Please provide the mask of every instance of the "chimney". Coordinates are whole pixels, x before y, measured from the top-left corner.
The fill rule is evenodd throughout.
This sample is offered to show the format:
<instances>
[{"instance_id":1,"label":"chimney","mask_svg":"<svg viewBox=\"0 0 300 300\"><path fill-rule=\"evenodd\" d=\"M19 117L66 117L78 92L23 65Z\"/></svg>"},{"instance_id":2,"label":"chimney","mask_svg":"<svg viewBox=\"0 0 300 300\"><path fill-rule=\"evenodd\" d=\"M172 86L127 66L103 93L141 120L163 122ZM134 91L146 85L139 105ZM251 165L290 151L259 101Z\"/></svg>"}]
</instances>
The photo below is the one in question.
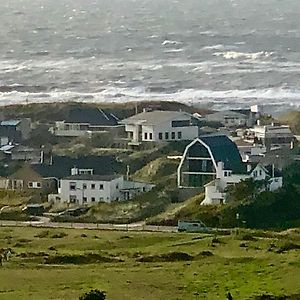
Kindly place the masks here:
<instances>
[{"instance_id":1,"label":"chimney","mask_svg":"<svg viewBox=\"0 0 300 300\"><path fill-rule=\"evenodd\" d=\"M71 170L71 175L73 176L74 175L78 175L79 173L79 171L77 167L75 165Z\"/></svg>"}]
</instances>

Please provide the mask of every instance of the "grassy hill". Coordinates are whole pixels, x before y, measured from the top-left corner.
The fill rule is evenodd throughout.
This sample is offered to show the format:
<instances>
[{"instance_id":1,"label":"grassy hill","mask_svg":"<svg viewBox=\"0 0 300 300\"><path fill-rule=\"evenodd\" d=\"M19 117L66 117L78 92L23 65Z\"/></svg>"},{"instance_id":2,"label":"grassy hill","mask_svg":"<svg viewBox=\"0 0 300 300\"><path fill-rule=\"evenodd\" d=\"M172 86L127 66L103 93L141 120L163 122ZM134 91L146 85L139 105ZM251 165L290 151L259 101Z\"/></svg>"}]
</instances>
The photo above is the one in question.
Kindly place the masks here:
<instances>
[{"instance_id":1,"label":"grassy hill","mask_svg":"<svg viewBox=\"0 0 300 300\"><path fill-rule=\"evenodd\" d=\"M37 299L41 300L56 299L77 299L84 293L95 288L107 291L107 300L158 299L175 300L179 299L224 300L229 290L234 299L248 300L253 299L299 299L300 291L299 287L300 271L299 259L300 229L277 233L270 231L244 231L234 232L230 235L223 235L172 233L125 232L92 230L0 227L0 248L12 247L13 257L2 265L0 275L0 298L18 300ZM294 298L258 298L266 294L278 296L288 296L295 295Z\"/></svg>"},{"instance_id":2,"label":"grassy hill","mask_svg":"<svg viewBox=\"0 0 300 300\"><path fill-rule=\"evenodd\" d=\"M294 133L295 134L300 135L300 111L295 111L282 115L279 120L285 123L290 125Z\"/></svg>"}]
</instances>

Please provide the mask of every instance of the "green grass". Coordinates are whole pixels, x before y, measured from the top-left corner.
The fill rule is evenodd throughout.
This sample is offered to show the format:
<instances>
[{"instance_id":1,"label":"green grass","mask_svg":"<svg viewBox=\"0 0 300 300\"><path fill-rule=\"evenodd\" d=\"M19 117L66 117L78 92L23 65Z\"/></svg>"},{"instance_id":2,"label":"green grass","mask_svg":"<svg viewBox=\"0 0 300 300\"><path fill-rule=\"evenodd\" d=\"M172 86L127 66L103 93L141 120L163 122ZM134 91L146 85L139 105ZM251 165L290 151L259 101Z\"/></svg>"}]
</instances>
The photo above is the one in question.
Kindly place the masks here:
<instances>
[{"instance_id":1,"label":"green grass","mask_svg":"<svg viewBox=\"0 0 300 300\"><path fill-rule=\"evenodd\" d=\"M288 243L296 245L300 243L300 231L290 231L286 234L268 233L255 231L218 237L218 241L211 235L198 234L144 233L89 230L21 228L1 227L0 232L0 247L11 247L15 253L9 262L5 262L0 273L0 299L78 299L80 295L91 289L98 288L106 291L108 300L157 299L225 299L226 292L230 291L236 299L246 299L262 293L281 294L300 294L300 269L299 250L293 249L280 253L276 251ZM49 265L45 263L48 257L52 258ZM93 262L94 257L101 259L98 263ZM139 262L148 259L151 257L152 262ZM175 261L178 254L183 260ZM70 257L73 264L66 263ZM61 264L50 264L57 260ZM185 261L184 256L191 257ZM209 250L213 255L207 255Z\"/></svg>"}]
</instances>

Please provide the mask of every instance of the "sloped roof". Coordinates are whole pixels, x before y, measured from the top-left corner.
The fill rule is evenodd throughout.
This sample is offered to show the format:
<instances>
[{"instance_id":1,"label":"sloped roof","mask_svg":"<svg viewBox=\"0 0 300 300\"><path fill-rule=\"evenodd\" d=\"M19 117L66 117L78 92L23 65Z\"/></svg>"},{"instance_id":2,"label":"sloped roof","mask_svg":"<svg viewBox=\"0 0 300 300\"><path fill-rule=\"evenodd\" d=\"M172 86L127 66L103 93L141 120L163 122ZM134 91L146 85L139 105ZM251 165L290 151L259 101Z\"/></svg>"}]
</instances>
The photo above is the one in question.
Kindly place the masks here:
<instances>
[{"instance_id":1,"label":"sloped roof","mask_svg":"<svg viewBox=\"0 0 300 300\"><path fill-rule=\"evenodd\" d=\"M93 169L95 175L108 175L120 172L121 168L121 164L116 161L114 156L82 156L77 158L73 158L65 156L54 156L53 159L52 165L42 164L33 164L32 167L35 171L45 178L48 177L55 177L59 179L69 176L72 168L75 167L81 169Z\"/></svg>"},{"instance_id":2,"label":"sloped roof","mask_svg":"<svg viewBox=\"0 0 300 300\"><path fill-rule=\"evenodd\" d=\"M235 174L242 174L246 173L246 166L243 162L238 149L235 143L229 139L226 135L221 135L215 134L213 135L208 135L200 136L199 139L207 145L210 149L214 158L217 163L221 161L224 163L224 168L228 170L232 170Z\"/></svg>"},{"instance_id":3,"label":"sloped roof","mask_svg":"<svg viewBox=\"0 0 300 300\"><path fill-rule=\"evenodd\" d=\"M121 121L119 122L122 124L127 124L138 123L152 125L158 124L183 116L188 116L192 117L191 115L185 112L179 111L163 111L155 110L157 111L143 112L135 115Z\"/></svg>"},{"instance_id":4,"label":"sloped roof","mask_svg":"<svg viewBox=\"0 0 300 300\"><path fill-rule=\"evenodd\" d=\"M66 123L87 123L94 126L98 125L103 126L117 126L118 124L118 119L113 114L105 112L104 110L95 108L82 108L78 107L70 110L65 120Z\"/></svg>"},{"instance_id":5,"label":"sloped roof","mask_svg":"<svg viewBox=\"0 0 300 300\"><path fill-rule=\"evenodd\" d=\"M206 115L206 118L217 117L222 117L220 118L227 117L234 117L247 118L247 116L246 115L242 113L237 111L227 110L225 111L220 111L210 114Z\"/></svg>"}]
</instances>

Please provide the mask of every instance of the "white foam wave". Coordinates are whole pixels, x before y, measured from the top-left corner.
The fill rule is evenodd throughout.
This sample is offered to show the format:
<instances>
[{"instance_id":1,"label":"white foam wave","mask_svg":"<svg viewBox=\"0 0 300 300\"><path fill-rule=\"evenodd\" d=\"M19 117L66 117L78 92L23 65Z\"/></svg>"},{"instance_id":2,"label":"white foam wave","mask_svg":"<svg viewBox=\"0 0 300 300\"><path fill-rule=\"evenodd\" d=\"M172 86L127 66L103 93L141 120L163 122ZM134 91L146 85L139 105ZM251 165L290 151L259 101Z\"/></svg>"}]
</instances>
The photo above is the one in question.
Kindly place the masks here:
<instances>
[{"instance_id":1,"label":"white foam wave","mask_svg":"<svg viewBox=\"0 0 300 300\"><path fill-rule=\"evenodd\" d=\"M259 102L269 105L292 105L296 107L300 107L300 90L278 88L239 90L226 90L220 91L187 89L170 94L164 93L149 93L144 87L130 88L123 88L108 86L103 88L100 92L88 93L82 93L71 91L53 91L49 93L34 93L16 92L0 93L1 100L0 105L28 103L66 102L70 101L87 102L119 102L163 100L166 101L176 101L184 103L197 103L197 102L214 106L248 107L250 104Z\"/></svg>"},{"instance_id":2,"label":"white foam wave","mask_svg":"<svg viewBox=\"0 0 300 300\"><path fill-rule=\"evenodd\" d=\"M221 56L226 59L243 59L256 60L262 58L266 58L270 57L275 54L272 52L263 51L254 53L248 53L231 51L227 51L225 52L216 52L212 55L220 57Z\"/></svg>"},{"instance_id":3,"label":"white foam wave","mask_svg":"<svg viewBox=\"0 0 300 300\"><path fill-rule=\"evenodd\" d=\"M164 40L162 43L163 46L175 45L179 45L182 43L174 40Z\"/></svg>"}]
</instances>

